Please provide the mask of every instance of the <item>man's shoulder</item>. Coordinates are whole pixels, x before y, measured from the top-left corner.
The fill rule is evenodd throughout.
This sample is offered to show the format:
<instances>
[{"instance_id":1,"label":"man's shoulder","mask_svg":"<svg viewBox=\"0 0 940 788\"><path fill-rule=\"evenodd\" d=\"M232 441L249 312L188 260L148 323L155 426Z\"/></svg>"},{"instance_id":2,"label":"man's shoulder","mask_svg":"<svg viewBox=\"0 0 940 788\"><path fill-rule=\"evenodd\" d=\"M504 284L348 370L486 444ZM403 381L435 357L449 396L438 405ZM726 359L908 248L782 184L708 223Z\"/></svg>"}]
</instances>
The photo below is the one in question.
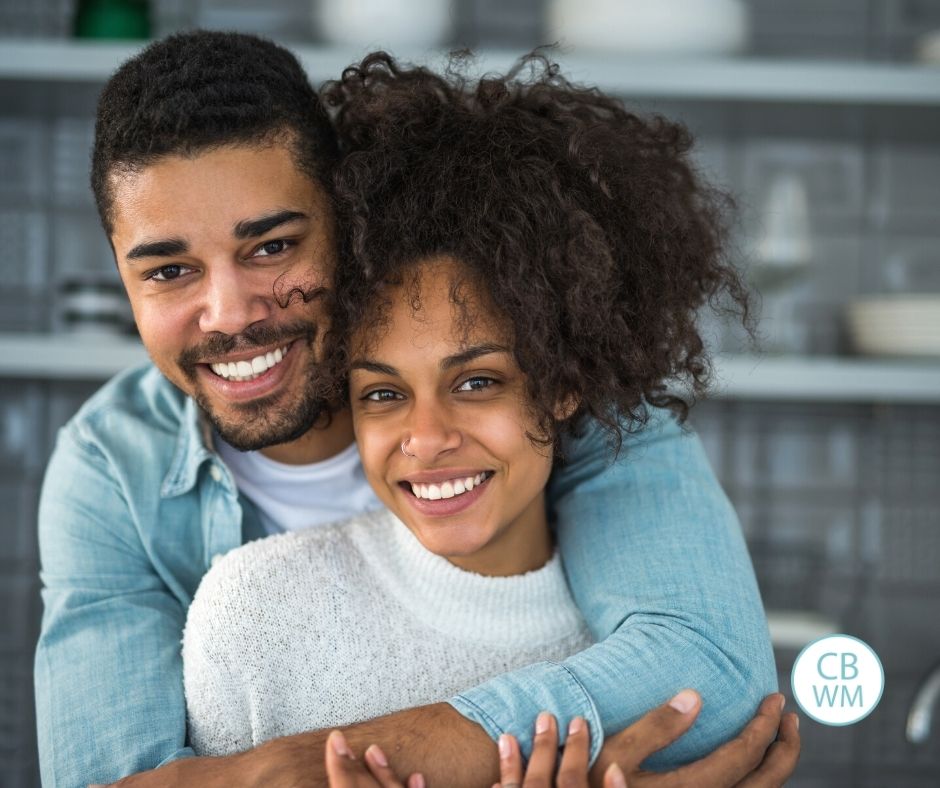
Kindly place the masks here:
<instances>
[{"instance_id":1,"label":"man's shoulder","mask_svg":"<svg viewBox=\"0 0 940 788\"><path fill-rule=\"evenodd\" d=\"M186 414L186 396L163 376L153 364L149 362L120 373L109 381L86 401L67 424L65 429L80 441L94 444L109 443L115 439L123 440L132 439L138 443L161 434L176 437Z\"/></svg>"}]
</instances>

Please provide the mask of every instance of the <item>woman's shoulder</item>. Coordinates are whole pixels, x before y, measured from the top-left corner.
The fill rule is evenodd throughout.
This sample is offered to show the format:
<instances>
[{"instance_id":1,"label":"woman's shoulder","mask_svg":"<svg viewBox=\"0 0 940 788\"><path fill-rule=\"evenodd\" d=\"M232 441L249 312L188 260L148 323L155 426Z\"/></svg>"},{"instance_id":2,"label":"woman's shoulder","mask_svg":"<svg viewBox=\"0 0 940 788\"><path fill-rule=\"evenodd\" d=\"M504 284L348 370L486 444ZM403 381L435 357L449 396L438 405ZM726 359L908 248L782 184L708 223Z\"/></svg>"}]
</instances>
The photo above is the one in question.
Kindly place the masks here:
<instances>
[{"instance_id":1,"label":"woman's shoulder","mask_svg":"<svg viewBox=\"0 0 940 788\"><path fill-rule=\"evenodd\" d=\"M266 537L245 544L214 560L196 592L193 605L210 597L233 598L248 597L263 600L272 594L283 595L284 589L298 586L318 588L345 583L358 574L357 567L362 564L355 533L371 527L378 513L368 513L344 521Z\"/></svg>"}]
</instances>

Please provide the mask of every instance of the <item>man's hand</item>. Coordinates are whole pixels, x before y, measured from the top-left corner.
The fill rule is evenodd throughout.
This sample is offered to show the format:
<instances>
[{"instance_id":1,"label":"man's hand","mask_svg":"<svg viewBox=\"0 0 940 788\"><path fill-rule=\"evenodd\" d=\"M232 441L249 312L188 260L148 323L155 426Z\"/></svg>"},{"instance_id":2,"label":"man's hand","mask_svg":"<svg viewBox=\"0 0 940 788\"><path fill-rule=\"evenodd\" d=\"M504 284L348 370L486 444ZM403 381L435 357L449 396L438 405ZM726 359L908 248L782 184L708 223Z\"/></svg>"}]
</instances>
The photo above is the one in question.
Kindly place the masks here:
<instances>
[{"instance_id":1,"label":"man's hand","mask_svg":"<svg viewBox=\"0 0 940 788\"><path fill-rule=\"evenodd\" d=\"M620 765L630 788L680 788L684 786L699 786L711 788L776 788L783 785L795 769L799 757L800 745L797 715L789 714L780 720L785 698L778 693L765 698L754 717L737 737L704 758L670 772L656 773L640 770L640 764L650 755L676 740L690 728L701 708L700 697L690 690L685 690L666 704L648 713L634 724L606 740L600 754L591 771L591 786L609 788L603 778L612 764Z\"/></svg>"}]
</instances>

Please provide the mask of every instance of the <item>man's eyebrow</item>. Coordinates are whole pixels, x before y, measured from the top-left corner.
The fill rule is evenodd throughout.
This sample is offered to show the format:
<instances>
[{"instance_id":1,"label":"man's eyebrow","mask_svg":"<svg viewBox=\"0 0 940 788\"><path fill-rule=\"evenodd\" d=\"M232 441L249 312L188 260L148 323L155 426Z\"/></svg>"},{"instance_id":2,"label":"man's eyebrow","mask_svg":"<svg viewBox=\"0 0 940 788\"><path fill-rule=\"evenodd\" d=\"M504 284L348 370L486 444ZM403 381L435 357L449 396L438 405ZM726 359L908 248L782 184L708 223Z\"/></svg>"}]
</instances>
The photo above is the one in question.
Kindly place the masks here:
<instances>
[{"instance_id":1,"label":"man's eyebrow","mask_svg":"<svg viewBox=\"0 0 940 788\"><path fill-rule=\"evenodd\" d=\"M446 370L460 366L474 360L479 357L494 353L511 353L510 349L504 346L491 343L487 343L471 347L457 354L445 358L441 363L441 369Z\"/></svg>"},{"instance_id":2,"label":"man's eyebrow","mask_svg":"<svg viewBox=\"0 0 940 788\"><path fill-rule=\"evenodd\" d=\"M457 354L444 358L440 364L441 369L445 371L465 364L479 357L493 353L511 353L510 349L504 346L489 343L471 347ZM392 366L370 359L364 358L352 361L349 366L350 370L360 369L378 374L400 377L398 370Z\"/></svg>"},{"instance_id":3,"label":"man's eyebrow","mask_svg":"<svg viewBox=\"0 0 940 788\"><path fill-rule=\"evenodd\" d=\"M157 241L141 243L132 247L126 255L126 259L130 260L153 257L173 257L186 253L189 248L187 242L181 239L166 239Z\"/></svg>"},{"instance_id":4,"label":"man's eyebrow","mask_svg":"<svg viewBox=\"0 0 940 788\"><path fill-rule=\"evenodd\" d=\"M272 214L254 219L240 221L234 226L233 233L236 239L243 240L262 236L280 225L301 219L308 219L307 214L298 211L284 210Z\"/></svg>"}]
</instances>

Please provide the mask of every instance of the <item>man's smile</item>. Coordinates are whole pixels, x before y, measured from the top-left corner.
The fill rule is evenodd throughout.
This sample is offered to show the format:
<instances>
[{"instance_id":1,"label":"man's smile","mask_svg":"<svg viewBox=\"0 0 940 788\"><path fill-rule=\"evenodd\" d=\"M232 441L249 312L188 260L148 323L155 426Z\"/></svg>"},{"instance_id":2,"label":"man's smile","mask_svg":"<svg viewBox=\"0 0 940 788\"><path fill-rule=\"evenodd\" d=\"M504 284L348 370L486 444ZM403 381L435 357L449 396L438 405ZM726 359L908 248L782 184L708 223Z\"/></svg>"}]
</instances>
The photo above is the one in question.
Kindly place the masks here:
<instances>
[{"instance_id":1,"label":"man's smile","mask_svg":"<svg viewBox=\"0 0 940 788\"><path fill-rule=\"evenodd\" d=\"M253 380L281 363L284 357L293 343L289 343L283 346L257 354L248 358L237 358L209 363L208 365L213 372L220 377L238 382Z\"/></svg>"}]
</instances>

